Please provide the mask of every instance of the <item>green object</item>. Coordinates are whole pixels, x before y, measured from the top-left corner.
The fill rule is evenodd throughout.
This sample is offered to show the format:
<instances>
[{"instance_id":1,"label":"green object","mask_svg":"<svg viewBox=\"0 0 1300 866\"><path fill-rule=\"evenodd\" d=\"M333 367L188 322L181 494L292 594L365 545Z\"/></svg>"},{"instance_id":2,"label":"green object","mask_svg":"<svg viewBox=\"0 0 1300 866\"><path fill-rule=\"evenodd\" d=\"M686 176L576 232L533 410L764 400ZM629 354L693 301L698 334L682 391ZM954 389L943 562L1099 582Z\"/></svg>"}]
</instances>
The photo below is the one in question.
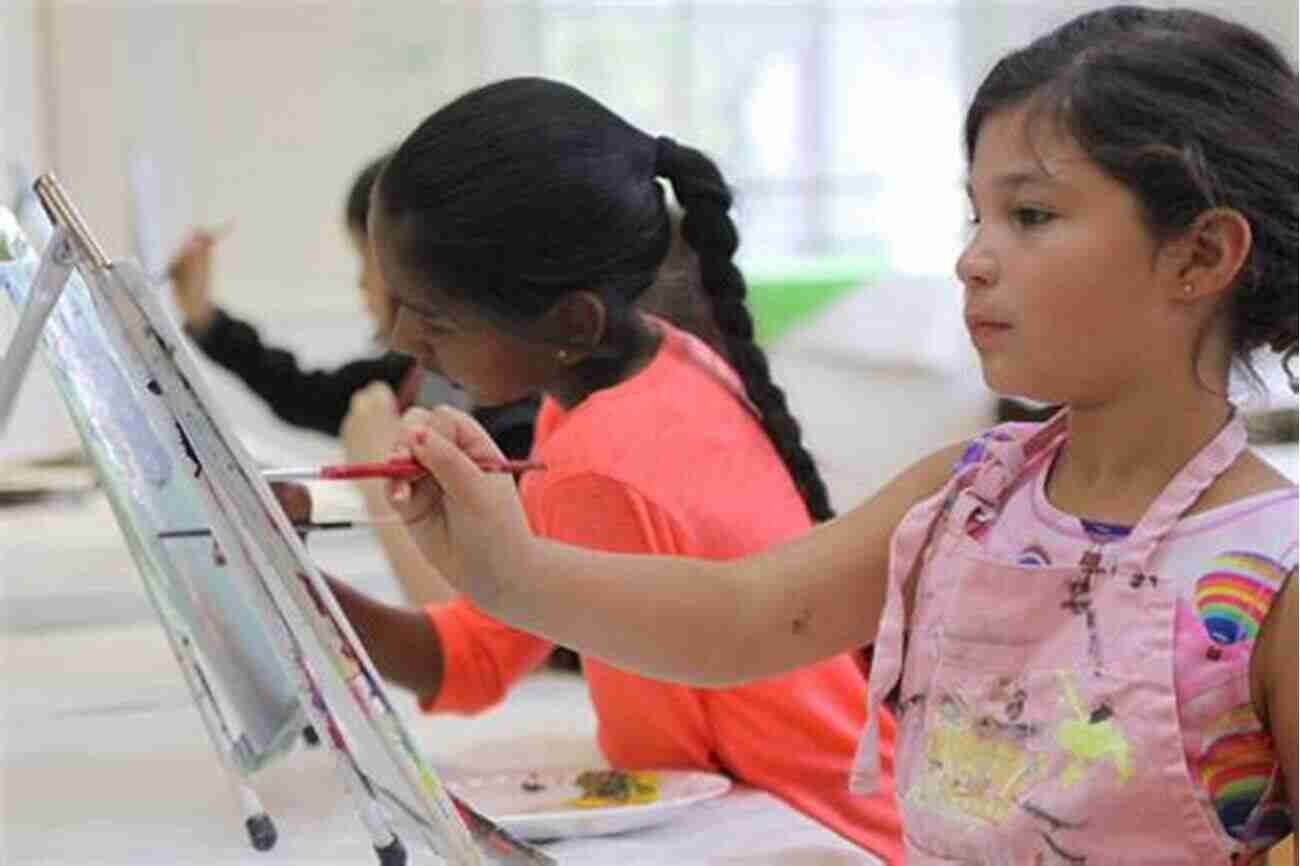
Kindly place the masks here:
<instances>
[{"instance_id":1,"label":"green object","mask_svg":"<svg viewBox=\"0 0 1300 866\"><path fill-rule=\"evenodd\" d=\"M748 287L748 305L755 320L756 336L759 344L770 345L792 327L882 272L884 263L882 258L838 257L759 263L744 269Z\"/></svg>"}]
</instances>

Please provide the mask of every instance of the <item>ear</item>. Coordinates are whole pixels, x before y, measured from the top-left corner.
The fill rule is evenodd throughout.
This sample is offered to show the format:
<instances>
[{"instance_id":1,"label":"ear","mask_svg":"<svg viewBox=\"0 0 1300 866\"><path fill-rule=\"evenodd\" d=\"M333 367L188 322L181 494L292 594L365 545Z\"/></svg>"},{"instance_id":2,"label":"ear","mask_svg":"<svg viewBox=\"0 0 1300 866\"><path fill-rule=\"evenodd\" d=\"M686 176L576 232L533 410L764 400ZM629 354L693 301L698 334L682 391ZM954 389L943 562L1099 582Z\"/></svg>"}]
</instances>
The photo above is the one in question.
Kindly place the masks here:
<instances>
[{"instance_id":1,"label":"ear","mask_svg":"<svg viewBox=\"0 0 1300 866\"><path fill-rule=\"evenodd\" d=\"M1173 290L1177 299L1191 301L1220 295L1231 287L1251 250L1253 239L1249 222L1239 211L1229 208L1214 208L1199 215L1178 243L1175 283Z\"/></svg>"},{"instance_id":2,"label":"ear","mask_svg":"<svg viewBox=\"0 0 1300 866\"><path fill-rule=\"evenodd\" d=\"M544 316L543 327L550 341L559 344L570 346L563 359L575 363L599 345L604 338L607 313L603 301L594 293L587 291L576 291L565 294Z\"/></svg>"}]
</instances>

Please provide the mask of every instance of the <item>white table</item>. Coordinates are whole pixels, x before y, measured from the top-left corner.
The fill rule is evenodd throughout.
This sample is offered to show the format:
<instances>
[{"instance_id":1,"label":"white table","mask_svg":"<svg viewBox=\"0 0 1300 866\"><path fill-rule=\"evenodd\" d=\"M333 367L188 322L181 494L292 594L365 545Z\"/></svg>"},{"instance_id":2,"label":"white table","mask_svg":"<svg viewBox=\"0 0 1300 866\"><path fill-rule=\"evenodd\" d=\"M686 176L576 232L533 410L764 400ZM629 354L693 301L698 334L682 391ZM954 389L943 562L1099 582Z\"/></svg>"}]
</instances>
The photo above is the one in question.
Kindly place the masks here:
<instances>
[{"instance_id":1,"label":"white table","mask_svg":"<svg viewBox=\"0 0 1300 866\"><path fill-rule=\"evenodd\" d=\"M253 780L279 831L279 842L270 853L252 851L219 765L101 496L78 501L0 510L0 598L8 610L0 636L0 661L3 665L0 862L7 864L259 864L372 864L376 861L326 750L300 748ZM543 847L562 864L769 866L859 866L879 861L764 792L739 789L664 825L619 836L558 841ZM414 736L441 769L463 771L599 766L603 763L593 741L594 719L582 681L573 675L546 672L525 679L504 704L475 719L420 716L409 696L391 691ZM361 586L382 596L396 597L367 534L339 535L311 542L316 555L334 571L362 574ZM406 838L411 864L439 862L409 833Z\"/></svg>"}]
</instances>

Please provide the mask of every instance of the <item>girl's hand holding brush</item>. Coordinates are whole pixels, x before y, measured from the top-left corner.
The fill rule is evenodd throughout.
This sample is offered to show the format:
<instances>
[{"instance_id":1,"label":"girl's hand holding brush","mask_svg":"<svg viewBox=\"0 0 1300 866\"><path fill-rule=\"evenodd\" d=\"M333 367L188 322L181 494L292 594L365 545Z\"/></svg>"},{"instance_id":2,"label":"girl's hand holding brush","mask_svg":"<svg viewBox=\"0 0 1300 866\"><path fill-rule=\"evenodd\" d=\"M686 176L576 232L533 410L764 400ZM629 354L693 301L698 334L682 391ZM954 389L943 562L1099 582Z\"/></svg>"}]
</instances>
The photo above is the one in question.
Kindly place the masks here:
<instances>
[{"instance_id":1,"label":"girl's hand holding brush","mask_svg":"<svg viewBox=\"0 0 1300 866\"><path fill-rule=\"evenodd\" d=\"M513 479L508 473L493 470L508 464L494 442L472 417L448 406L431 410L412 408L404 416L401 443L393 458L414 460L426 473L414 478L394 478L388 482L388 501L405 522L414 541L452 585L476 598L497 590L496 577L515 570L510 565L524 555L532 539Z\"/></svg>"}]
</instances>

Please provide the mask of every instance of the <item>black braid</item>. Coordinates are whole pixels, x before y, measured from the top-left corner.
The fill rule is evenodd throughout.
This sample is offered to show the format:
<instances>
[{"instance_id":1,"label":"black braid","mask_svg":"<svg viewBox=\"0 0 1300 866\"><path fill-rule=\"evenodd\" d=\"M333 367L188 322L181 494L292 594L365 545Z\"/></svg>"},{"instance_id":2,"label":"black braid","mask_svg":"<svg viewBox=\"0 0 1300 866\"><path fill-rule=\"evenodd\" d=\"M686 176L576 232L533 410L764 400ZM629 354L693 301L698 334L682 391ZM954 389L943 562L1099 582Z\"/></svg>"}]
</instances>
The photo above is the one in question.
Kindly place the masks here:
<instances>
[{"instance_id":1,"label":"black braid","mask_svg":"<svg viewBox=\"0 0 1300 866\"><path fill-rule=\"evenodd\" d=\"M747 289L744 277L732 260L739 244L737 230L728 213L732 203L731 193L715 164L703 152L660 138L656 172L669 180L684 213L680 230L698 256L702 286L711 301L716 324L723 337L728 359L739 375L749 398L760 409L763 428L787 467L813 520L822 522L835 516L824 484L813 457L803 445L801 427L789 410L784 392L772 380L767 357L754 341L754 324L745 303Z\"/></svg>"}]
</instances>

